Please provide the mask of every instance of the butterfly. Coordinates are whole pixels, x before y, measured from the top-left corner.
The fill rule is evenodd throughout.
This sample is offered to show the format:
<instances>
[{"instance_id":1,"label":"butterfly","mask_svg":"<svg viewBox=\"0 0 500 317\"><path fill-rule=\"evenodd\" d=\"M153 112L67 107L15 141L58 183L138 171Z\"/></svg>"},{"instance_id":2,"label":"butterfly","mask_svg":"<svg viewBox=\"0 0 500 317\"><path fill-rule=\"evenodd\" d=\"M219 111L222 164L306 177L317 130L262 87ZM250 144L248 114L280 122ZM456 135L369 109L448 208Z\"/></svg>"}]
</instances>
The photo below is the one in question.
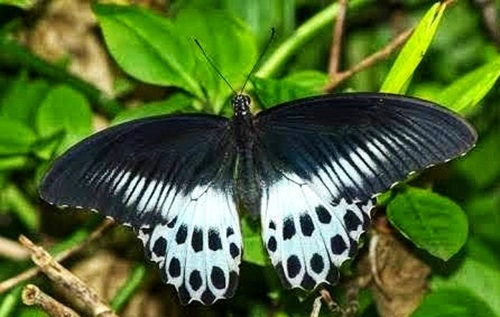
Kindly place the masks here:
<instances>
[{"instance_id":1,"label":"butterfly","mask_svg":"<svg viewBox=\"0 0 500 317\"><path fill-rule=\"evenodd\" d=\"M40 187L41 197L51 204L92 209L134 228L150 260L157 263L165 282L174 285L183 304L195 301L208 305L220 299L232 297L236 290L243 250L238 210L247 212L261 220L263 243L284 287L312 290L322 283L335 284L339 277L339 267L356 253L360 236L368 227L374 197L406 178L409 174L462 155L474 145L477 137L473 128L456 114L428 101L397 95L374 93L354 93L318 96L287 102L254 115L250 111L250 97L238 93L232 98L233 118L204 114L188 114L151 117L121 124L97 133L77 144L55 161L42 180Z\"/></svg>"}]
</instances>

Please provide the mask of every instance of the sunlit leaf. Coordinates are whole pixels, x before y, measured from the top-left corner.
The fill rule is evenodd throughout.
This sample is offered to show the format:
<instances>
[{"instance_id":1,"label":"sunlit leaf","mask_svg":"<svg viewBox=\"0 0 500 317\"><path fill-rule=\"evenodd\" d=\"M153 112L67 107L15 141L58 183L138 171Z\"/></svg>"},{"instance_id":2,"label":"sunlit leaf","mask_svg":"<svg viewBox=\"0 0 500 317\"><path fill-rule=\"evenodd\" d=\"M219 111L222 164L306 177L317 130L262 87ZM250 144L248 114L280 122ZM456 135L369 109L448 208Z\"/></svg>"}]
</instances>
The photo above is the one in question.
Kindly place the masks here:
<instances>
[{"instance_id":1,"label":"sunlit leaf","mask_svg":"<svg viewBox=\"0 0 500 317\"><path fill-rule=\"evenodd\" d=\"M387 214L390 221L399 231L416 245L433 255L442 259L447 260L461 249L465 243L468 235L468 225L467 218L461 208L455 203L449 199L427 190L420 189L412 187L406 187L403 191L396 196L387 206Z\"/></svg>"},{"instance_id":2,"label":"sunlit leaf","mask_svg":"<svg viewBox=\"0 0 500 317\"><path fill-rule=\"evenodd\" d=\"M415 29L410 38L404 46L381 87L380 91L390 93L404 93L410 81L415 70L420 63L428 48L431 43L440 21L446 7L446 3L435 3L427 12Z\"/></svg>"}]
</instances>

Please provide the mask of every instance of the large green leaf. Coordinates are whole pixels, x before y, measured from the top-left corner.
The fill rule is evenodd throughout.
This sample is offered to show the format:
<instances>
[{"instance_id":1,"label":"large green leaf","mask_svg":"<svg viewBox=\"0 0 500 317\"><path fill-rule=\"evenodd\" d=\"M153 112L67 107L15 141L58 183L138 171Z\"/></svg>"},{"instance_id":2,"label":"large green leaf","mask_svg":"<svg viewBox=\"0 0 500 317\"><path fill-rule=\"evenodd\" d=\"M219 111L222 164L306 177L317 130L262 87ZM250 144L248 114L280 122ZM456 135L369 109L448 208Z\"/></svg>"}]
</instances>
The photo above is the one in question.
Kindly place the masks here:
<instances>
[{"instance_id":1,"label":"large green leaf","mask_svg":"<svg viewBox=\"0 0 500 317\"><path fill-rule=\"evenodd\" d=\"M442 259L447 260L461 249L467 240L468 232L468 225L467 218L461 208L455 203L449 199L427 190L411 187L406 187L403 191L396 196L387 206L387 213L390 221L399 231L416 245L433 255Z\"/></svg>"},{"instance_id":2,"label":"large green leaf","mask_svg":"<svg viewBox=\"0 0 500 317\"><path fill-rule=\"evenodd\" d=\"M60 85L53 88L46 96L39 108L36 119L36 127L40 136L49 138L58 133L64 132L64 137L57 151L59 154L72 145L89 135L92 131L91 126L92 125L91 118L92 115L90 107L86 99L78 92L67 86Z\"/></svg>"},{"instance_id":3,"label":"large green leaf","mask_svg":"<svg viewBox=\"0 0 500 317\"><path fill-rule=\"evenodd\" d=\"M381 87L380 91L390 93L404 93L410 81L415 70L420 63L428 48L431 43L440 21L447 3L435 3L427 12L415 29L412 35L403 48L400 53Z\"/></svg>"},{"instance_id":4,"label":"large green leaf","mask_svg":"<svg viewBox=\"0 0 500 317\"><path fill-rule=\"evenodd\" d=\"M47 92L50 88L47 82L42 80L30 81L23 72L19 77L12 81L0 100L0 114L24 124L28 126L32 125L37 108Z\"/></svg>"},{"instance_id":5,"label":"large green leaf","mask_svg":"<svg viewBox=\"0 0 500 317\"><path fill-rule=\"evenodd\" d=\"M475 244L468 244L466 254L468 255L458 268L449 276L435 276L431 282L431 288L435 291L453 290L460 289L465 289L484 302L488 304L490 309L494 313L489 316L500 316L500 301L498 300L500 295L500 265L498 259L495 264L490 261L484 263L481 259L485 256L478 257L478 252L483 252L487 253L486 257L490 256L498 250L486 249L482 250L477 248Z\"/></svg>"},{"instance_id":6,"label":"large green leaf","mask_svg":"<svg viewBox=\"0 0 500 317\"><path fill-rule=\"evenodd\" d=\"M472 293L466 289L456 288L458 289L446 289L434 292L432 292L425 297L423 302L412 315L412 317L454 317L458 316L463 317L491 317L495 315L488 305L482 299L477 297Z\"/></svg>"},{"instance_id":7,"label":"large green leaf","mask_svg":"<svg viewBox=\"0 0 500 317\"><path fill-rule=\"evenodd\" d=\"M103 32L106 44L111 54L123 70L132 76L144 82L166 86L176 86L186 90L201 99L204 95L192 72L195 65L195 60L187 37L181 37L176 33L170 20L142 8L131 6L105 5L100 4L93 7Z\"/></svg>"},{"instance_id":8,"label":"large green leaf","mask_svg":"<svg viewBox=\"0 0 500 317\"><path fill-rule=\"evenodd\" d=\"M279 80L273 79L260 78L255 76L252 77L252 82L254 86L255 92L259 99L263 108L268 108L283 102L289 101L300 98L317 95L321 93L322 88L328 81L328 76L324 73L313 71L304 71L299 73L296 73Z\"/></svg>"},{"instance_id":9,"label":"large green leaf","mask_svg":"<svg viewBox=\"0 0 500 317\"><path fill-rule=\"evenodd\" d=\"M193 99L189 97L184 94L179 93L172 96L166 100L161 101L157 101L149 103L133 108L127 110L122 112L113 119L112 123L113 125L121 123L128 121L142 118L146 117L170 114L177 112L189 110L193 110L192 105Z\"/></svg>"},{"instance_id":10,"label":"large green leaf","mask_svg":"<svg viewBox=\"0 0 500 317\"><path fill-rule=\"evenodd\" d=\"M455 111L464 113L473 110L483 98L492 88L500 76L500 56L492 61L465 75L457 80L440 93L437 97L435 101L446 106Z\"/></svg>"},{"instance_id":11,"label":"large green leaf","mask_svg":"<svg viewBox=\"0 0 500 317\"><path fill-rule=\"evenodd\" d=\"M197 9L193 8L184 10L175 18L174 25L177 34L181 34L184 39L191 44L185 54L192 54L196 59L196 66L193 70L192 76L197 79L207 93L211 111L219 113L229 96L233 94L230 88L221 78L202 54L201 50L193 43L196 38L223 75L235 90L239 91L257 59L257 47L255 38L248 27L225 11L206 9Z\"/></svg>"},{"instance_id":12,"label":"large green leaf","mask_svg":"<svg viewBox=\"0 0 500 317\"><path fill-rule=\"evenodd\" d=\"M35 132L26 125L18 121L12 119L3 115L0 115L0 155L11 155L26 154L30 152L31 147L36 140L36 136Z\"/></svg>"}]
</instances>

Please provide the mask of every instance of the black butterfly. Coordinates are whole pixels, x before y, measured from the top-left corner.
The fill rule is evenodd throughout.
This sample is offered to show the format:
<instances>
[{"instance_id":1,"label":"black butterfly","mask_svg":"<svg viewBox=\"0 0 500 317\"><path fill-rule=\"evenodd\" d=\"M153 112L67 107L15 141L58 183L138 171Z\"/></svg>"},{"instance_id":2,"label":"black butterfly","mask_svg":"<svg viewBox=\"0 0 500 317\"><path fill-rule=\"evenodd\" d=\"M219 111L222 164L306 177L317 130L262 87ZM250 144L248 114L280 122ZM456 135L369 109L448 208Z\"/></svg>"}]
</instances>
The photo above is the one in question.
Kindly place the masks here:
<instances>
[{"instance_id":1,"label":"black butterfly","mask_svg":"<svg viewBox=\"0 0 500 317\"><path fill-rule=\"evenodd\" d=\"M366 93L320 96L292 101L253 115L249 112L250 98L240 93L233 98L234 116L230 119L215 115L199 114L151 117L118 125L96 134L77 144L56 161L43 180L40 189L43 199L59 206L82 207L98 211L136 229L149 258L159 265L165 282L175 285L182 303L197 301L207 304L233 296L236 288L242 252L242 241L237 208L261 217L263 239L272 262L285 286L310 290L322 283L335 283L339 276L338 266L355 255L359 238L369 224L373 198L413 172L464 154L476 142L476 133L468 123L448 110L426 101L395 95Z\"/></svg>"}]
</instances>

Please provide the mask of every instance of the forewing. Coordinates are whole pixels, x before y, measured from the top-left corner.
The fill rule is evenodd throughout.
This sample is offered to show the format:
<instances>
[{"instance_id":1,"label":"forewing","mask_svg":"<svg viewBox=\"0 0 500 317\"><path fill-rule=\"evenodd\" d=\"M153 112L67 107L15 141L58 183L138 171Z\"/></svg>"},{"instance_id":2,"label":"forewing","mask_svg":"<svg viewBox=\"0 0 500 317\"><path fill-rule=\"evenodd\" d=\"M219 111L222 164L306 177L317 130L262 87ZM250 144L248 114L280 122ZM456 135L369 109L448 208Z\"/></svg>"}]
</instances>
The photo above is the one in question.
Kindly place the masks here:
<instances>
[{"instance_id":1,"label":"forewing","mask_svg":"<svg viewBox=\"0 0 500 317\"><path fill-rule=\"evenodd\" d=\"M284 169L292 171L311 185L315 191L325 199L335 204L346 198L347 202L365 201L384 191L397 182L404 180L409 174L434 164L444 162L463 154L473 146L476 140L476 134L473 129L467 122L448 110L426 101L400 96L381 94L364 94L360 93L309 98L278 106L258 114L255 122L259 141L259 146L263 151L270 152L282 164Z\"/></svg>"},{"instance_id":2,"label":"forewing","mask_svg":"<svg viewBox=\"0 0 500 317\"><path fill-rule=\"evenodd\" d=\"M95 210L135 229L143 243L147 254L152 261L158 263L165 281L175 286L183 303L187 303L193 300L211 304L218 299L232 296L235 290L241 257L241 237L237 212L233 198L234 188L233 176L235 157L228 120L220 117L204 115L186 115L149 118L119 125L95 134L72 148L55 162L42 181L40 191L42 198L50 203L60 206L80 207Z\"/></svg>"},{"instance_id":3,"label":"forewing","mask_svg":"<svg viewBox=\"0 0 500 317\"><path fill-rule=\"evenodd\" d=\"M369 225L373 197L389 188L393 184L404 179L410 173L453 158L466 152L476 141L475 132L466 122L447 110L424 101L398 96L375 94L351 94L310 98L279 106L259 114L255 121L257 135L254 153L260 178L264 187L261 206L263 238L267 250L285 286L310 290L322 283L335 283L338 277L338 268L357 251L359 238Z\"/></svg>"}]
</instances>

